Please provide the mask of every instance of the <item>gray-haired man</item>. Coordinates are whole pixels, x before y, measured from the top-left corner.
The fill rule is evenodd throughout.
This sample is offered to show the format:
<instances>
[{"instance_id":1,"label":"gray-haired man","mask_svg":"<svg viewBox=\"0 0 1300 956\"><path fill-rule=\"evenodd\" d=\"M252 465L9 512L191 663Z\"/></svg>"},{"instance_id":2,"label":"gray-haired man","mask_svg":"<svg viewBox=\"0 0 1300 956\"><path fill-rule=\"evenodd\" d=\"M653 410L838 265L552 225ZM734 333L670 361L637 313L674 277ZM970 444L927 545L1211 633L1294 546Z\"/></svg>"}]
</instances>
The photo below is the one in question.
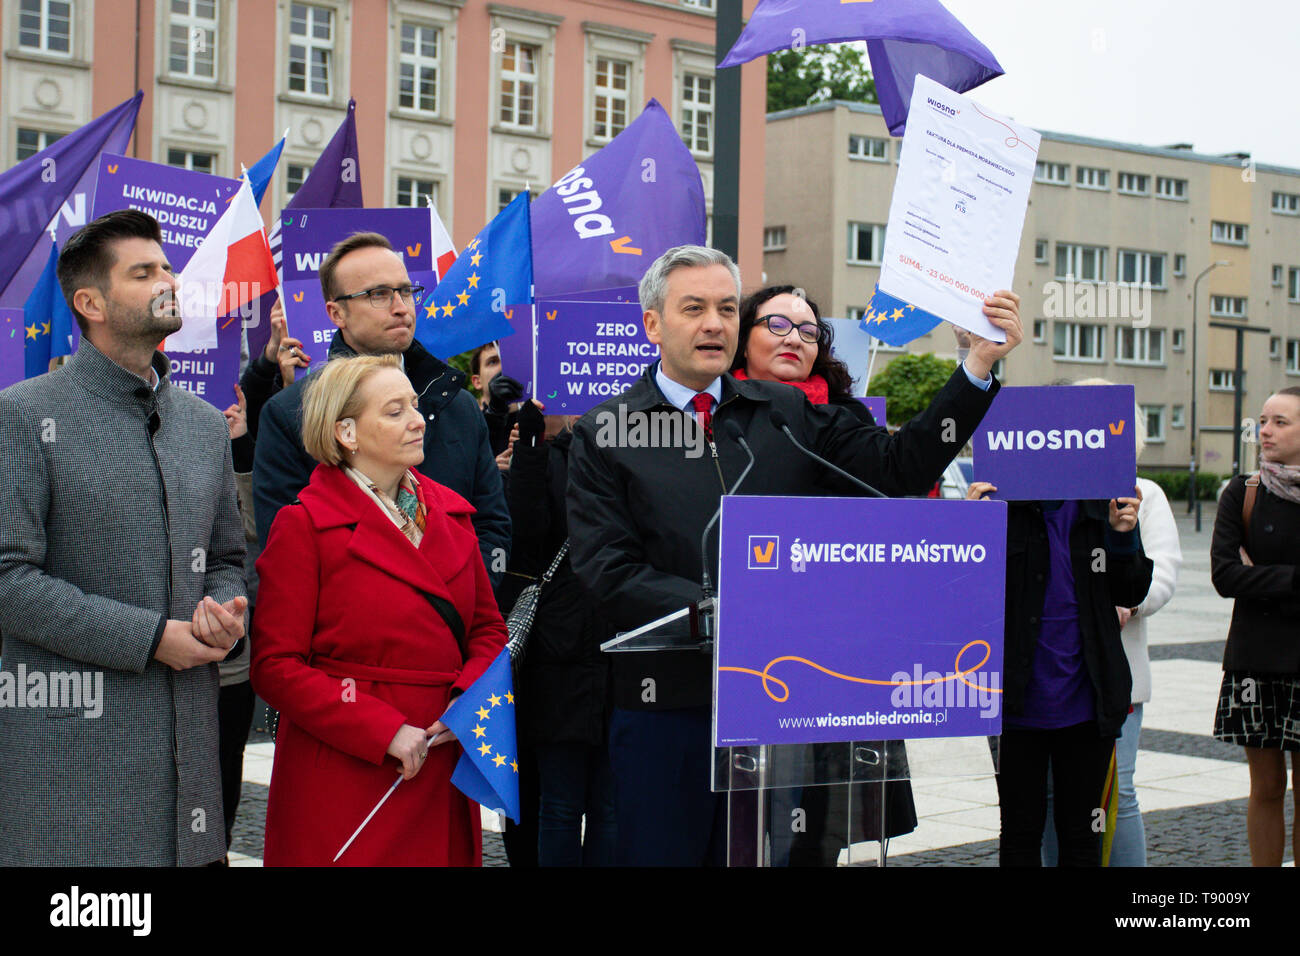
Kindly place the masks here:
<instances>
[{"instance_id":1,"label":"gray-haired man","mask_svg":"<svg viewBox=\"0 0 1300 956\"><path fill-rule=\"evenodd\" d=\"M204 865L221 860L225 851L217 740L217 666L244 631L243 535L237 507L227 426L220 411L168 383L168 360L155 346L182 325L157 221L143 213L125 209L94 220L68 241L59 258L59 281L83 335L68 365L0 391L0 631L5 635L0 687L0 865Z\"/></svg>"},{"instance_id":2,"label":"gray-haired man","mask_svg":"<svg viewBox=\"0 0 1300 956\"><path fill-rule=\"evenodd\" d=\"M743 489L747 495L857 494L806 457L796 454L773 421L779 411L800 443L889 495L924 495L975 429L999 388L990 367L1021 340L1017 296L1002 291L986 303L985 314L1008 334L1004 345L975 337L969 356L925 411L893 437L832 405L812 406L800 391L782 383L736 379L728 373L738 344L740 278L736 265L723 253L693 245L671 249L650 266L639 287L647 338L660 346L661 360L627 391L592 410L576 425L569 466L568 513L572 568L601 604L611 632L631 630L702 598L701 534L725 491L735 483L748 458L719 426L736 421L757 459ZM697 865L723 862L725 855L725 803L710 791L710 732L711 670L709 658L693 650L613 655L614 705L610 734L618 834L617 862L630 865ZM702 428L710 453L694 456L669 447L629 447L602 435L597 422L611 411L619 422L648 414L688 415ZM944 436L943 420L952 419L955 428ZM709 560L716 581L716 544Z\"/></svg>"}]
</instances>

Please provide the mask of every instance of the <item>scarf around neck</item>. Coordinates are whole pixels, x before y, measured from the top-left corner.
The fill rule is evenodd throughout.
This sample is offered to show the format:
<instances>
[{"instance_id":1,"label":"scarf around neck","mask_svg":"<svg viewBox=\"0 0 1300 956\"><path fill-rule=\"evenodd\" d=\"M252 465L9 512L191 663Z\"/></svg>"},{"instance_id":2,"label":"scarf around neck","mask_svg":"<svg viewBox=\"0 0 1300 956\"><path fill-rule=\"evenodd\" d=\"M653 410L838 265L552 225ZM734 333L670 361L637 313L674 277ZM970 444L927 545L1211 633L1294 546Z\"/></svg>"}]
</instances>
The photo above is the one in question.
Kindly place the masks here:
<instances>
[{"instance_id":1,"label":"scarf around neck","mask_svg":"<svg viewBox=\"0 0 1300 956\"><path fill-rule=\"evenodd\" d=\"M829 387L827 382L821 375L813 374L804 382L782 381L781 383L797 388L804 392L808 399L813 404L823 405L829 403ZM743 369L737 369L731 374L738 380L746 380L750 378Z\"/></svg>"},{"instance_id":2,"label":"scarf around neck","mask_svg":"<svg viewBox=\"0 0 1300 956\"><path fill-rule=\"evenodd\" d=\"M428 507L418 480L408 468L400 481L395 501L379 488L375 483L356 468L345 464L344 471L362 490L366 492L411 542L417 549L421 543L426 525Z\"/></svg>"},{"instance_id":3,"label":"scarf around neck","mask_svg":"<svg viewBox=\"0 0 1300 956\"><path fill-rule=\"evenodd\" d=\"M1260 460L1260 479L1266 489L1278 497L1300 505L1300 465L1286 465L1272 461Z\"/></svg>"}]
</instances>

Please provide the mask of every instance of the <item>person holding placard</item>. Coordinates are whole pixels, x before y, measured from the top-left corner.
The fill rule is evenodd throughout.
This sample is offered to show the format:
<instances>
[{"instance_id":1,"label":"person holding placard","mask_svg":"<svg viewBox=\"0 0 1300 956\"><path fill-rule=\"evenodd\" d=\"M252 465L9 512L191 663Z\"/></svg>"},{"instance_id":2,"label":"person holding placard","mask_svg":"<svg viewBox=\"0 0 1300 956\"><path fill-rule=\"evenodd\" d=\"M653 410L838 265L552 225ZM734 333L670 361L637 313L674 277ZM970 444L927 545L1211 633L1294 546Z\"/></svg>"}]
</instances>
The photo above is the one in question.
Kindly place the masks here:
<instances>
[{"instance_id":1,"label":"person holding placard","mask_svg":"<svg viewBox=\"0 0 1300 956\"><path fill-rule=\"evenodd\" d=\"M1259 421L1260 471L1256 476L1236 475L1221 495L1212 538L1212 580L1219 595L1235 599L1224 656L1224 674L1214 725L1214 737L1245 748L1250 776L1247 828L1252 866L1281 866L1285 841L1286 752L1291 753L1293 799L1300 811L1300 387L1291 386L1273 394L1264 404ZM1294 825L1292 837L1293 857L1300 861L1300 825Z\"/></svg>"},{"instance_id":2,"label":"person holding placard","mask_svg":"<svg viewBox=\"0 0 1300 956\"><path fill-rule=\"evenodd\" d=\"M1132 682L1115 608L1139 606L1151 585L1152 561L1143 553L1137 517L1140 496L1108 501L1016 501L1009 503L1003 691L1003 734L993 739L1001 820L1000 865L1040 867L1050 766L1060 866L1100 866L1102 858L1096 815L1104 804L1103 791L1115 743L1130 709ZM967 497L975 501L997 489L979 480L971 484Z\"/></svg>"}]
</instances>

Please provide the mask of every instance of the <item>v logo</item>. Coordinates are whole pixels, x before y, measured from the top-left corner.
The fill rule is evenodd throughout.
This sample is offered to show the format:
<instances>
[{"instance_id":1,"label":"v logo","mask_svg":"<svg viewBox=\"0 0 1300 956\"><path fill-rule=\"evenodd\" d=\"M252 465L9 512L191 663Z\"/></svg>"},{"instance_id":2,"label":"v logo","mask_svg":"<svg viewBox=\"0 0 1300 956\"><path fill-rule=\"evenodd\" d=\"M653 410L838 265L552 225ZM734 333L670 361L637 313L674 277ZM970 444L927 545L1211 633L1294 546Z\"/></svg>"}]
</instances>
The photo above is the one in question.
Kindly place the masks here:
<instances>
[{"instance_id":1,"label":"v logo","mask_svg":"<svg viewBox=\"0 0 1300 956\"><path fill-rule=\"evenodd\" d=\"M1117 436L1123 433L1126 420L1121 419L1117 425L1114 423L1109 423L1109 429L1111 434Z\"/></svg>"},{"instance_id":2,"label":"v logo","mask_svg":"<svg viewBox=\"0 0 1300 956\"><path fill-rule=\"evenodd\" d=\"M753 546L754 557L756 562L764 564L770 563L774 552L775 541L769 540L764 548L760 549L757 545Z\"/></svg>"},{"instance_id":3,"label":"v logo","mask_svg":"<svg viewBox=\"0 0 1300 956\"><path fill-rule=\"evenodd\" d=\"M292 297L295 302L302 302L304 297L304 292L299 292L293 293Z\"/></svg>"},{"instance_id":4,"label":"v logo","mask_svg":"<svg viewBox=\"0 0 1300 956\"><path fill-rule=\"evenodd\" d=\"M417 243L413 246L409 245L406 246L406 251L408 255L414 258L419 256L422 248L422 243Z\"/></svg>"},{"instance_id":5,"label":"v logo","mask_svg":"<svg viewBox=\"0 0 1300 956\"><path fill-rule=\"evenodd\" d=\"M548 321L553 321L556 319L558 312L557 310L546 310L546 317Z\"/></svg>"},{"instance_id":6,"label":"v logo","mask_svg":"<svg viewBox=\"0 0 1300 956\"><path fill-rule=\"evenodd\" d=\"M110 174L116 174L119 168L119 164L108 164L107 169Z\"/></svg>"}]
</instances>

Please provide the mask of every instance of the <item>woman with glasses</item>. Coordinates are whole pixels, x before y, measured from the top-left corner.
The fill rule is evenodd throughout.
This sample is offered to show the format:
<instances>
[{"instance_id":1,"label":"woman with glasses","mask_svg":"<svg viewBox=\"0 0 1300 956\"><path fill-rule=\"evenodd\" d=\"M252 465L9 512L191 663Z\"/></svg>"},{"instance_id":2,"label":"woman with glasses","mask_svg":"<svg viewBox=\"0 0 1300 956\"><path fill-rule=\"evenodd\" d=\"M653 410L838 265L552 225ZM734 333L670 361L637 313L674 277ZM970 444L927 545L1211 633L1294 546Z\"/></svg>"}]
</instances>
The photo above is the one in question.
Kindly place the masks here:
<instances>
[{"instance_id":1,"label":"woman with glasses","mask_svg":"<svg viewBox=\"0 0 1300 956\"><path fill-rule=\"evenodd\" d=\"M812 404L839 404L869 425L877 424L866 406L851 394L852 378L845 364L831 355L832 329L820 319L818 306L793 285L767 287L747 297L741 304L737 350L731 373L738 379L758 379L783 382L803 391ZM843 847L867 840L880 840L884 794L884 838L901 835L913 831L917 822L909 780L899 779L883 783L862 783L775 790L771 803L773 863L795 866L834 866ZM818 773L847 780L849 744L818 744L805 748L798 745L776 748L775 760L802 763L807 774L809 761L823 768ZM881 774L886 765L890 776L906 773L906 758L901 740L882 746L882 742L856 742L852 751L879 754L875 767L860 766L854 774ZM787 797L806 813L806 830L790 832ZM835 770L834 763L847 764Z\"/></svg>"}]
</instances>

